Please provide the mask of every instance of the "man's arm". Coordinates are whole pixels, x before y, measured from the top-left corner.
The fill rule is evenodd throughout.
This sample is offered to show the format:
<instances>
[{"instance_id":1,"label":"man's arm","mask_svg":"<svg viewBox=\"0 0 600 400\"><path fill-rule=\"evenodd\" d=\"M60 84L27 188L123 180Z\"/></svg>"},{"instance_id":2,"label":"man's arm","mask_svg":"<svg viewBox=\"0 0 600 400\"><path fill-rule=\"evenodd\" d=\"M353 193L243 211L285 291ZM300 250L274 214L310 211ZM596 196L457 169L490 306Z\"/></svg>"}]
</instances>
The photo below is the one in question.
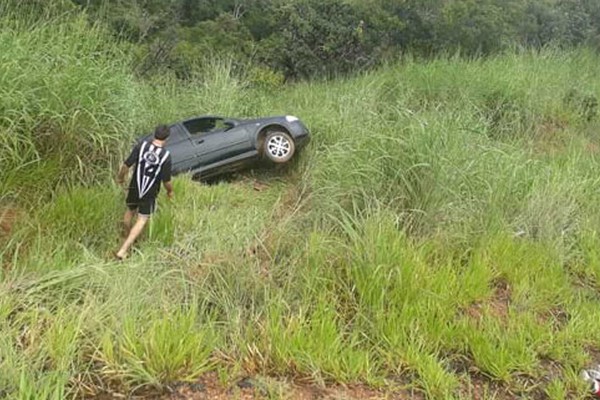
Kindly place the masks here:
<instances>
[{"instance_id":1,"label":"man's arm","mask_svg":"<svg viewBox=\"0 0 600 400\"><path fill-rule=\"evenodd\" d=\"M124 182L129 170L129 166L125 165L127 164L122 164L120 168L116 179L118 184L122 185Z\"/></svg>"},{"instance_id":2,"label":"man's arm","mask_svg":"<svg viewBox=\"0 0 600 400\"><path fill-rule=\"evenodd\" d=\"M129 155L120 168L117 177L117 184L123 184L128 173L130 167L136 162L139 156L140 146L139 144L134 147Z\"/></svg>"},{"instance_id":3,"label":"man's arm","mask_svg":"<svg viewBox=\"0 0 600 400\"><path fill-rule=\"evenodd\" d=\"M167 195L169 199L173 199L173 186L171 182L172 173L171 169L172 167L172 163L170 155L169 156L165 162L165 165L163 166L162 177L162 181L164 186L167 191Z\"/></svg>"},{"instance_id":4,"label":"man's arm","mask_svg":"<svg viewBox=\"0 0 600 400\"><path fill-rule=\"evenodd\" d=\"M173 190L173 186L170 180L166 182L163 182L163 184L165 188L167 191L167 195L169 199L172 199L173 197L174 192Z\"/></svg>"}]
</instances>

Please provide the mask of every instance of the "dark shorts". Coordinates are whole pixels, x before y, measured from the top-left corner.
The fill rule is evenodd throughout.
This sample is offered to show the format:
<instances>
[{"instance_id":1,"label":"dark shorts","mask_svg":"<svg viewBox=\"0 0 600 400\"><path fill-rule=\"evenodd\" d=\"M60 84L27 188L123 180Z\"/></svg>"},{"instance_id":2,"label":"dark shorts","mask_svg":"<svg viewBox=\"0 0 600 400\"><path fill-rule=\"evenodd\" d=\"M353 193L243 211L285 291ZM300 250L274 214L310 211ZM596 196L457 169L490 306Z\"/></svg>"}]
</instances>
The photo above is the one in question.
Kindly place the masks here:
<instances>
[{"instance_id":1,"label":"dark shorts","mask_svg":"<svg viewBox=\"0 0 600 400\"><path fill-rule=\"evenodd\" d=\"M133 190L129 189L126 201L127 207L131 210L137 210L138 214L146 216L149 216L153 214L156 208L156 199L152 197L139 199L138 195L137 190Z\"/></svg>"}]
</instances>

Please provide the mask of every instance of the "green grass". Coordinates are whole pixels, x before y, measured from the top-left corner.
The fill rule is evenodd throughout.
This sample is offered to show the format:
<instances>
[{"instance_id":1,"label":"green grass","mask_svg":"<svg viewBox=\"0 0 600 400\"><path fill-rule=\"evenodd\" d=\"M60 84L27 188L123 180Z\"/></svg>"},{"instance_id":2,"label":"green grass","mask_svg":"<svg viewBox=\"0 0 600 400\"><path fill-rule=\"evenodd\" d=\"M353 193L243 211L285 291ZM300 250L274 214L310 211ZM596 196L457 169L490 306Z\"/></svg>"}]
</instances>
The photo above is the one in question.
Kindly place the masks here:
<instances>
[{"instance_id":1,"label":"green grass","mask_svg":"<svg viewBox=\"0 0 600 400\"><path fill-rule=\"evenodd\" d=\"M318 384L360 383L391 392L408 388L430 398L584 398L587 389L578 376L579 370L595 362L600 346L600 266L597 206L600 199L598 175L599 117L588 99L600 96L599 57L585 50L511 54L480 60L440 59L425 63L410 60L352 78L292 85L266 91L248 88L226 61L205 63L192 81L182 83L167 75L142 82L132 74L128 49L108 37L101 26L91 26L79 13L63 14L30 29L23 16L11 11L0 16L0 158L0 210L18 215L10 234L0 234L0 389L11 399L55 399L102 393L148 393L216 370L225 383L246 375L308 381ZM175 179L175 200L159 199L160 209L128 261L115 265L110 256L119 244L119 225L125 195L113 182L114 169L134 136L160 123L203 113L246 116L295 114L310 126L314 139L292 168L251 172L215 185L200 185L183 176ZM270 398L286 398L275 383Z\"/></svg>"}]
</instances>

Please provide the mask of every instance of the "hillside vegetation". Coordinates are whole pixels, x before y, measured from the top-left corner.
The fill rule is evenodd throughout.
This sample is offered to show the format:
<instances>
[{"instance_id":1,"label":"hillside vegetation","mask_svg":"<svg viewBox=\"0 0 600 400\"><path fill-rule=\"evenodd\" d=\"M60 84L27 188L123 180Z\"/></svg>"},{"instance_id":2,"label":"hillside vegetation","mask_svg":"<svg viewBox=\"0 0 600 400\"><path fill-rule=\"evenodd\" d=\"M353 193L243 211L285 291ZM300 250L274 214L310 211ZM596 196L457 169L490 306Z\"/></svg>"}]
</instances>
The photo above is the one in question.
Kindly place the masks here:
<instances>
[{"instance_id":1,"label":"hillside vegetation","mask_svg":"<svg viewBox=\"0 0 600 400\"><path fill-rule=\"evenodd\" d=\"M49 0L4 0L4 3L27 4L31 14L45 13L50 7L57 12L87 11L91 21L102 21L112 35L128 42L131 48L133 70L140 76L151 76L169 70L184 79L190 78L200 58L233 55L238 69L251 63L246 81L259 86L291 80L351 73L397 59L407 52L425 59L433 59L442 54L460 54L465 57L492 55L514 48L543 48L549 45L563 47L586 46L597 49L600 37L600 3L595 0L357 0Z\"/></svg>"},{"instance_id":2,"label":"hillside vegetation","mask_svg":"<svg viewBox=\"0 0 600 400\"><path fill-rule=\"evenodd\" d=\"M0 382L2 395L19 400L168 393L180 382L192 383L211 375L225 388L248 375L257 382L256 398L289 398L295 385L358 385L383 398L471 399L585 398L588 389L578 376L579 369L600 361L600 350L599 153L600 56L589 51L545 50L500 55L482 59L437 58L423 63L410 58L355 77L263 89L247 85L247 78L226 60L204 63L185 84L168 74L142 81L131 72L132 53L128 44L115 42L107 30L80 13L60 14L35 23L6 8L0 12ZM243 116L295 114L308 124L314 138L291 169L249 172L215 185L201 185L182 175L175 180L175 200L160 199L160 209L133 255L123 263L113 263L111 254L119 244L119 225L125 195L112 178L134 135L151 130L154 125L204 113Z\"/></svg>"}]
</instances>

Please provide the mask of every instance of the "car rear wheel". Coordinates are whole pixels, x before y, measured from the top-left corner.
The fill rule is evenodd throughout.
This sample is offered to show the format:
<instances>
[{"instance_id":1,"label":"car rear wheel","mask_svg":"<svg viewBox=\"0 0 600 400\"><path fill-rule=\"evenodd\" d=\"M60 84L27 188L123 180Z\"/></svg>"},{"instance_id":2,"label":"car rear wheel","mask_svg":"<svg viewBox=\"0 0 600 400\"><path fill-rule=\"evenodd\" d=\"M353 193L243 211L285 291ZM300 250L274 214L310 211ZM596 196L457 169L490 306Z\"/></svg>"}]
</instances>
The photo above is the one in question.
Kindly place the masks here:
<instances>
[{"instance_id":1,"label":"car rear wheel","mask_svg":"<svg viewBox=\"0 0 600 400\"><path fill-rule=\"evenodd\" d=\"M275 163L284 163L290 160L293 156L295 152L295 144L292 138L288 133L281 131L272 131L266 134L263 144L263 154L270 160Z\"/></svg>"}]
</instances>

